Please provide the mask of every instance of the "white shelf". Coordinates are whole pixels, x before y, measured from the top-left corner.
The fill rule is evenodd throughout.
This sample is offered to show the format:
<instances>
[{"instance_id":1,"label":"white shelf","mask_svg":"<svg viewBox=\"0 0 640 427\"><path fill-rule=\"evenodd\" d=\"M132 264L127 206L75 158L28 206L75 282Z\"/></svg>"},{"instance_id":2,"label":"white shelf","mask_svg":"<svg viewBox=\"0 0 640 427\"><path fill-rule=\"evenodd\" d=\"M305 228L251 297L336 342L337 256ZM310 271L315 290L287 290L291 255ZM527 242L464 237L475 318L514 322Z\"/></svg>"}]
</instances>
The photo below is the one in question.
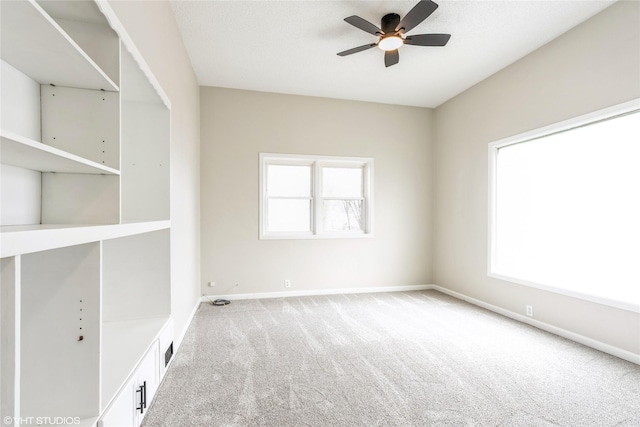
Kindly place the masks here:
<instances>
[{"instance_id":1,"label":"white shelf","mask_svg":"<svg viewBox=\"0 0 640 427\"><path fill-rule=\"evenodd\" d=\"M170 220L163 221L141 222L134 223L103 225L61 224L42 224L11 226L0 227L0 258L30 253L116 238L133 235L170 228Z\"/></svg>"},{"instance_id":2,"label":"white shelf","mask_svg":"<svg viewBox=\"0 0 640 427\"><path fill-rule=\"evenodd\" d=\"M102 322L102 409L106 408L133 371L170 320L169 316L153 318L107 322Z\"/></svg>"},{"instance_id":3,"label":"white shelf","mask_svg":"<svg viewBox=\"0 0 640 427\"><path fill-rule=\"evenodd\" d=\"M26 1L10 1L2 2L1 24L2 30L1 45L2 59L21 71L34 80L42 84L89 89L118 91L118 87L104 72L52 18L33 0Z\"/></svg>"},{"instance_id":4,"label":"white shelf","mask_svg":"<svg viewBox=\"0 0 640 427\"><path fill-rule=\"evenodd\" d=\"M0 163L42 172L74 173L81 174L94 174L121 175L118 170L92 161L45 144L16 134L5 130L0 130Z\"/></svg>"}]
</instances>

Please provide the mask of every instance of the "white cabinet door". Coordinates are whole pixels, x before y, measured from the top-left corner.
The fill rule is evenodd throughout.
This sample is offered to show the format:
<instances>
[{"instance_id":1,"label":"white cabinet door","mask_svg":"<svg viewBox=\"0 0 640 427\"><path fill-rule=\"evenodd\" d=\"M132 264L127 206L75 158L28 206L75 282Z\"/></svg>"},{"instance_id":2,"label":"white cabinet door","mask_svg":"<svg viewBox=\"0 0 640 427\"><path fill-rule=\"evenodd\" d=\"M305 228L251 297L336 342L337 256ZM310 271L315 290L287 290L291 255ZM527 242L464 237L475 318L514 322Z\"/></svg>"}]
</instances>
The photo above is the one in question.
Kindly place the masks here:
<instances>
[{"instance_id":1,"label":"white cabinet door","mask_svg":"<svg viewBox=\"0 0 640 427\"><path fill-rule=\"evenodd\" d=\"M134 381L129 381L121 391L104 415L98 423L98 427L134 427L135 418L133 409L135 406L134 385Z\"/></svg>"},{"instance_id":2,"label":"white cabinet door","mask_svg":"<svg viewBox=\"0 0 640 427\"><path fill-rule=\"evenodd\" d=\"M135 377L135 385L134 389L135 399L135 412L136 426L140 425L157 390L159 383L159 346L157 340L151 347L145 356L138 368Z\"/></svg>"}]
</instances>

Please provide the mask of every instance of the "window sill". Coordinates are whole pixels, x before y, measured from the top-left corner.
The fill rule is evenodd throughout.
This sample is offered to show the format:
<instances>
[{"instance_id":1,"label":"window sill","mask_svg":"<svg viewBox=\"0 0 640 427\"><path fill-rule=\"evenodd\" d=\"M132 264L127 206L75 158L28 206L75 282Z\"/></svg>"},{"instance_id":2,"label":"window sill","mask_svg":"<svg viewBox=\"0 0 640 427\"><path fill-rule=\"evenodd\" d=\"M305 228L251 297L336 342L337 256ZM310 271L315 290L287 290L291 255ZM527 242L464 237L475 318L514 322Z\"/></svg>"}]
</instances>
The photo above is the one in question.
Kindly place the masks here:
<instances>
[{"instance_id":1,"label":"window sill","mask_svg":"<svg viewBox=\"0 0 640 427\"><path fill-rule=\"evenodd\" d=\"M259 236L259 240L315 240L338 239L342 240L357 239L369 239L374 238L373 233L326 233L324 234L262 234Z\"/></svg>"}]
</instances>

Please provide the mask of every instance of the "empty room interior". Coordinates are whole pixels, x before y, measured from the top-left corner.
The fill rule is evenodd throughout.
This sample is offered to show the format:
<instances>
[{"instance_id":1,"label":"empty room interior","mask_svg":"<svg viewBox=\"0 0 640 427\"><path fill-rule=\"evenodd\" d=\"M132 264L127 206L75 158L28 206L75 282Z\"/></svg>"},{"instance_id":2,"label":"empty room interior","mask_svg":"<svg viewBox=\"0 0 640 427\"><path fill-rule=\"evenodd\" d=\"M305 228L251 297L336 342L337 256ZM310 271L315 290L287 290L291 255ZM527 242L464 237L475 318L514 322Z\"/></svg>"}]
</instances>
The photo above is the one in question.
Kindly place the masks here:
<instances>
[{"instance_id":1,"label":"empty room interior","mask_svg":"<svg viewBox=\"0 0 640 427\"><path fill-rule=\"evenodd\" d=\"M3 425L162 426L640 426L640 107L640 1L430 0L361 1L1 0L0 280L0 416Z\"/></svg>"}]
</instances>

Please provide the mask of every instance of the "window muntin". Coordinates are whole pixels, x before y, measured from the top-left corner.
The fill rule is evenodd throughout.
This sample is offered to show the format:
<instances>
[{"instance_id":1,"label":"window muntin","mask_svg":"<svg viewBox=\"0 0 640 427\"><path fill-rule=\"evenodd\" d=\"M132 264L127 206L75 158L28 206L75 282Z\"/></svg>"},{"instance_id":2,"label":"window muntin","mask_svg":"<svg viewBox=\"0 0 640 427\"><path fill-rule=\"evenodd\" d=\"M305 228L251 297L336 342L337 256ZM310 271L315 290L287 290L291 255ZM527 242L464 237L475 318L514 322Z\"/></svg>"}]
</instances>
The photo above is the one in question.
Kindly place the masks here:
<instances>
[{"instance_id":1,"label":"window muntin","mask_svg":"<svg viewBox=\"0 0 640 427\"><path fill-rule=\"evenodd\" d=\"M544 129L533 135L519 136L490 144L490 204L489 275L514 282L545 289L634 311L640 311L640 271L635 267L640 256L640 166L640 112L628 110L639 108L636 102Z\"/></svg>"},{"instance_id":2,"label":"window muntin","mask_svg":"<svg viewBox=\"0 0 640 427\"><path fill-rule=\"evenodd\" d=\"M260 239L280 238L371 237L373 228L372 195L373 158L366 158L292 155L268 154L263 153L260 157L261 176Z\"/></svg>"}]
</instances>

